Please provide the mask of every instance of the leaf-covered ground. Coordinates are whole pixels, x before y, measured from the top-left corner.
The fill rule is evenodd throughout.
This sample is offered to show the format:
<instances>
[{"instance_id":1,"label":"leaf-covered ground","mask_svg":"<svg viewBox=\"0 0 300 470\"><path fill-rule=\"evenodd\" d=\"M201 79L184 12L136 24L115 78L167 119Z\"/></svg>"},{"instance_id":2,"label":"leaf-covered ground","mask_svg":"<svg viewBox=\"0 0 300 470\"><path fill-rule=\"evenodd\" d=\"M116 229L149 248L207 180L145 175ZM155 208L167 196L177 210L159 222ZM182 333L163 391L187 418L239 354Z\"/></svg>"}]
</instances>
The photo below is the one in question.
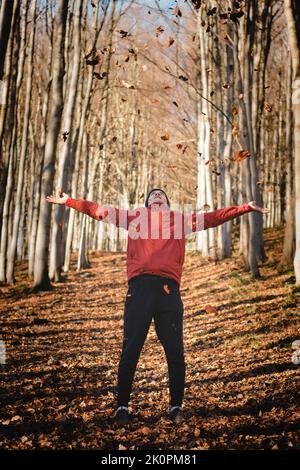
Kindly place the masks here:
<instances>
[{"instance_id":1,"label":"leaf-covered ground","mask_svg":"<svg viewBox=\"0 0 300 470\"><path fill-rule=\"evenodd\" d=\"M300 449L299 376L300 367L292 363L292 342L299 338L299 290L294 286L291 272L279 275L275 269L282 247L283 230L265 230L267 260L261 268L262 279L253 281L249 273L244 272L239 257L215 263L203 261L198 254L187 252L181 291L185 309L186 392L184 406L187 418L185 424L173 425L166 417L169 401L167 367L162 347L157 339L152 325L139 362L135 378L131 407L135 417L132 423L125 427L117 427L112 420L115 409L117 370L122 341L123 302L126 293L125 254L99 253L91 256L92 268L79 272L73 271L65 275L65 283L55 285L54 291L37 294L30 293L26 275L26 263L18 266L16 287L2 287L1 292L1 331L7 350L7 363L0 366L2 384L0 420L0 447L14 449L38 449L42 448L71 449L89 448L114 449Z\"/></svg>"}]
</instances>

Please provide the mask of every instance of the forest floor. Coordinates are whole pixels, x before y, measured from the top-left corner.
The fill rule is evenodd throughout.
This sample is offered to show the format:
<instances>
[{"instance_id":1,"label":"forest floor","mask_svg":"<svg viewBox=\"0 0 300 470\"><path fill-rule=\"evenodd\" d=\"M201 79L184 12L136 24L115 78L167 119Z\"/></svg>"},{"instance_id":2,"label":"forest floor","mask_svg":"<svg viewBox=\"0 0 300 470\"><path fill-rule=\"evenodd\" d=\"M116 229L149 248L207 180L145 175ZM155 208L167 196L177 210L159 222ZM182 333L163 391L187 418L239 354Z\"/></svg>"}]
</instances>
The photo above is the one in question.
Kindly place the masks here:
<instances>
[{"instance_id":1,"label":"forest floor","mask_svg":"<svg viewBox=\"0 0 300 470\"><path fill-rule=\"evenodd\" d=\"M255 280L244 270L236 247L233 259L216 262L205 261L196 253L187 252L181 288L184 305L184 322L186 373L186 389L184 405L187 421L176 426L167 419L169 399L167 367L163 351L152 325L138 364L130 408L134 415L133 423L120 428L112 421L115 412L117 371L122 342L123 328L122 320L124 300L127 290L125 254L99 253L91 255L92 267L79 272L75 271L75 257L72 266L74 270L64 275L64 282L54 284L54 290L37 294L30 293L30 285L26 278L26 263L18 263L16 287L1 287L0 301L1 338L6 344L6 364L0 365L0 375L2 383L0 421L0 447L6 449L171 449L300 449L299 366L292 362L292 341L300 339L299 322L299 289L295 288L292 272L277 274L276 267L282 250L283 229L267 230L265 234L267 261L260 267L261 279Z\"/></svg>"}]
</instances>

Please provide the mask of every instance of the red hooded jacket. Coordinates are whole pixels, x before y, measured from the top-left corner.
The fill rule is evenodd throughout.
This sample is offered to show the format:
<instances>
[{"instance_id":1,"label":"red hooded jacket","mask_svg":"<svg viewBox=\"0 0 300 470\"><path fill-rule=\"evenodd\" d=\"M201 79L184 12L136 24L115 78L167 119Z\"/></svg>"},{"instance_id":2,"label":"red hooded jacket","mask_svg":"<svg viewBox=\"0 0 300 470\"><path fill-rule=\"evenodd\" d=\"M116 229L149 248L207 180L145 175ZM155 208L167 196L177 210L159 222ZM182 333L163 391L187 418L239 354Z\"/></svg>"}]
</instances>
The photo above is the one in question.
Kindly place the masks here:
<instances>
[{"instance_id":1,"label":"red hooded jacket","mask_svg":"<svg viewBox=\"0 0 300 470\"><path fill-rule=\"evenodd\" d=\"M214 227L234 218L254 210L246 202L240 206L230 206L210 212L186 214L170 210L167 205L162 206L154 205L147 208L143 206L132 210L118 209L111 206L104 206L82 199L74 199L69 197L64 204L97 220L113 224L128 230L127 259L127 273L128 281L132 278L141 274L154 274L175 279L180 285L185 254L185 236L190 233Z\"/></svg>"}]
</instances>

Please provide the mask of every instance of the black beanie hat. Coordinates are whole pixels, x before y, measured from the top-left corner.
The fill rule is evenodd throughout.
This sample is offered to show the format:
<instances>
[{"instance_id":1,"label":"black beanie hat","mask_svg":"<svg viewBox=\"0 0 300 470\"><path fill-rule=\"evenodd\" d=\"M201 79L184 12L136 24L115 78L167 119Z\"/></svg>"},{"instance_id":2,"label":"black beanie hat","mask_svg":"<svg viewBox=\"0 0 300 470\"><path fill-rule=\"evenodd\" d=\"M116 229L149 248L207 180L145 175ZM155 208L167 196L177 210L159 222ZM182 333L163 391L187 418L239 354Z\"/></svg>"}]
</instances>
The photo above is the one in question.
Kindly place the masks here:
<instances>
[{"instance_id":1,"label":"black beanie hat","mask_svg":"<svg viewBox=\"0 0 300 470\"><path fill-rule=\"evenodd\" d=\"M160 188L153 188L155 189L151 189L148 194L145 202L145 206L148 207L148 201L150 196L152 192L159 190L159 191L163 192L166 197L168 206L170 207L170 203L167 195L165 192L165 191Z\"/></svg>"}]
</instances>

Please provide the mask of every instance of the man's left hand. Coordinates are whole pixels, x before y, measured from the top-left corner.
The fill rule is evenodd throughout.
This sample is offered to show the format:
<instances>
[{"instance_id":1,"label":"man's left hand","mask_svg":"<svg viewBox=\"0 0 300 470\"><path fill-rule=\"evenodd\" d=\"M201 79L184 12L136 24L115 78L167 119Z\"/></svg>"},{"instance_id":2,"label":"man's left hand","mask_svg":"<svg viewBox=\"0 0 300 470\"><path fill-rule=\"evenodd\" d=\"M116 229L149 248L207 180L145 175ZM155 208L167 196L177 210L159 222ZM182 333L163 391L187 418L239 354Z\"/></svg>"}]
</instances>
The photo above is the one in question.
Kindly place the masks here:
<instances>
[{"instance_id":1,"label":"man's left hand","mask_svg":"<svg viewBox=\"0 0 300 470\"><path fill-rule=\"evenodd\" d=\"M264 214L265 213L269 213L270 211L270 209L264 208L257 206L256 201L252 201L248 203L251 208L255 211L260 212Z\"/></svg>"}]
</instances>

